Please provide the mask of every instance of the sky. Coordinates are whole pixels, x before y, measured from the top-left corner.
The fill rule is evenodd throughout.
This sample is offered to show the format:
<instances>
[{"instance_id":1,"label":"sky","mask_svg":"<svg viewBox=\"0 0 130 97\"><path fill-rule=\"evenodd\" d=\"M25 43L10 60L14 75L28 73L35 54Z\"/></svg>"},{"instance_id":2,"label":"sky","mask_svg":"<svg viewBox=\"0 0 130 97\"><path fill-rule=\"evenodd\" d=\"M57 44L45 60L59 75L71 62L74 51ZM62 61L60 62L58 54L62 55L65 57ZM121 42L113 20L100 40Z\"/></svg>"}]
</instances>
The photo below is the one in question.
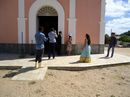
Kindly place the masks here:
<instances>
[{"instance_id":1,"label":"sky","mask_svg":"<svg viewBox=\"0 0 130 97\"><path fill-rule=\"evenodd\" d=\"M106 0L106 4L105 15L105 27L106 25L105 29L105 33L109 35L110 35L111 31L114 32L116 32L116 34L120 34L124 32L128 32L126 31L130 30L130 0Z\"/></svg>"}]
</instances>

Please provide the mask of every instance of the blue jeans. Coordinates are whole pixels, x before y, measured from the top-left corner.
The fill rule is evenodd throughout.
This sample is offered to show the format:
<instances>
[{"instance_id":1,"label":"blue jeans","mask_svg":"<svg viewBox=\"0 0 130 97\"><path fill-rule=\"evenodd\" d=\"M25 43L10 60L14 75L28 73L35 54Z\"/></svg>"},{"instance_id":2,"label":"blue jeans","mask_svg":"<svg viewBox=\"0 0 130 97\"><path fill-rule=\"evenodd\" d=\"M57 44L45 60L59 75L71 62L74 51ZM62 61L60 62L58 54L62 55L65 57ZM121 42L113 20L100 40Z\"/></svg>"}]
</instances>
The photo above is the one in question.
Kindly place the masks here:
<instances>
[{"instance_id":1,"label":"blue jeans","mask_svg":"<svg viewBox=\"0 0 130 97\"><path fill-rule=\"evenodd\" d=\"M114 54L114 50L115 46L109 45L107 53L107 58L109 55L110 50L112 47L112 51L111 56L112 58Z\"/></svg>"}]
</instances>

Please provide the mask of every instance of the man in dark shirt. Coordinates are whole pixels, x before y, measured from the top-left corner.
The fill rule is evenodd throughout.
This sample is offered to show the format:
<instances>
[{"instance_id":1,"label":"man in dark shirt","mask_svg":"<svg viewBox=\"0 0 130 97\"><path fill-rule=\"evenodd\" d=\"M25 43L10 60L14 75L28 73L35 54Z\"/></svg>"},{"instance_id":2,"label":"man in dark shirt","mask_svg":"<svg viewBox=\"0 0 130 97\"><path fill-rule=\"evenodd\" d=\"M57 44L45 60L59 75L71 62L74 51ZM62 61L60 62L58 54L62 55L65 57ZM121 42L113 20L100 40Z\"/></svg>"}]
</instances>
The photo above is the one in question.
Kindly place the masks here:
<instances>
[{"instance_id":1,"label":"man in dark shirt","mask_svg":"<svg viewBox=\"0 0 130 97\"><path fill-rule=\"evenodd\" d=\"M105 57L109 57L109 52L112 47L112 51L111 56L112 58L114 54L114 49L117 43L117 40L115 36L115 33L111 33L110 41L107 53L107 56Z\"/></svg>"},{"instance_id":2,"label":"man in dark shirt","mask_svg":"<svg viewBox=\"0 0 130 97\"><path fill-rule=\"evenodd\" d=\"M61 54L61 50L62 40L62 32L60 30L57 38L57 53L60 57Z\"/></svg>"}]
</instances>

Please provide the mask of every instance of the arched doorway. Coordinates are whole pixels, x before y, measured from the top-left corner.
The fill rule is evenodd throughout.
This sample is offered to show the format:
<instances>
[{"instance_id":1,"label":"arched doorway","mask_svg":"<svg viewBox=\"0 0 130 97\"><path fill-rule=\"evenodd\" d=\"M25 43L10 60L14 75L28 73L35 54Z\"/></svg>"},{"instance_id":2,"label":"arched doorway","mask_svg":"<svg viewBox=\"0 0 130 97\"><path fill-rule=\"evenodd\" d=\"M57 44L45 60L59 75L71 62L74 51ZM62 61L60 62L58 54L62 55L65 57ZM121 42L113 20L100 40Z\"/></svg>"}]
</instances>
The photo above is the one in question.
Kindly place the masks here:
<instances>
[{"instance_id":1,"label":"arched doorway","mask_svg":"<svg viewBox=\"0 0 130 97\"><path fill-rule=\"evenodd\" d=\"M56 31L58 35L58 13L57 12L53 7L49 6L44 6L38 11L37 16L37 30L39 27L43 27L44 29L44 33L46 37L48 37L48 33L49 33L51 28L54 28ZM46 42L45 43L45 54L47 54L48 50L48 45L49 45L48 41Z\"/></svg>"},{"instance_id":2,"label":"arched doorway","mask_svg":"<svg viewBox=\"0 0 130 97\"><path fill-rule=\"evenodd\" d=\"M64 23L65 17L64 10L60 3L56 0L36 0L32 5L29 11L29 43L35 43L35 39L34 37L37 30L37 27L39 26L37 26L39 22L38 21L38 13L42 8L45 9L48 7L51 9L56 11L57 12L58 20L58 24L57 29L58 31L62 31L63 38L62 39L62 43L64 43ZM43 15L48 15L48 13L46 13Z\"/></svg>"},{"instance_id":3,"label":"arched doorway","mask_svg":"<svg viewBox=\"0 0 130 97\"><path fill-rule=\"evenodd\" d=\"M49 6L44 6L38 11L37 16L37 30L39 27L43 27L44 28L44 32L47 38L48 35L49 30L50 32L50 28L54 28L58 33L58 13L57 12L53 7Z\"/></svg>"}]
</instances>

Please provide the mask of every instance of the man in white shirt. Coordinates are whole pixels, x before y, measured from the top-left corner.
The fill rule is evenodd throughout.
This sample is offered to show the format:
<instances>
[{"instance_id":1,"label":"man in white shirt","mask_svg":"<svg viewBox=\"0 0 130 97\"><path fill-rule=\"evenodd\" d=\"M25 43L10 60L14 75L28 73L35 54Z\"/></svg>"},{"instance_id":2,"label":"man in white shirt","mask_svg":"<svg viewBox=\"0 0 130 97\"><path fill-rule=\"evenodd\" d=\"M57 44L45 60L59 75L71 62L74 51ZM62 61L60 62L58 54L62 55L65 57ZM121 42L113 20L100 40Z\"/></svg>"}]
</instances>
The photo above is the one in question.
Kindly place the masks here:
<instances>
[{"instance_id":1,"label":"man in white shirt","mask_svg":"<svg viewBox=\"0 0 130 97\"><path fill-rule=\"evenodd\" d=\"M50 59L52 54L54 60L55 56L55 51L56 39L57 35L55 30L53 29L55 28L51 28L51 30L48 34L49 42L49 46L48 59Z\"/></svg>"}]
</instances>

